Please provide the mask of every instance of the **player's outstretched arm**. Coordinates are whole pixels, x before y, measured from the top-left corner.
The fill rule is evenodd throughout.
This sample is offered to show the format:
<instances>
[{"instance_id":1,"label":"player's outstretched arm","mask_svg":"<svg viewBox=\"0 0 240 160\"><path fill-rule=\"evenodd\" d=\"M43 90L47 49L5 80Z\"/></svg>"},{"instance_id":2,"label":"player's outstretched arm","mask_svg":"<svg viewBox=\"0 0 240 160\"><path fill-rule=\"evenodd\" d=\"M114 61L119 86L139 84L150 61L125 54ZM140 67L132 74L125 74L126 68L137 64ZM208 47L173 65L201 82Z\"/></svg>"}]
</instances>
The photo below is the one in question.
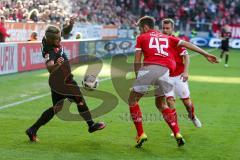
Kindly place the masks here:
<instances>
[{"instance_id":1,"label":"player's outstretched arm","mask_svg":"<svg viewBox=\"0 0 240 160\"><path fill-rule=\"evenodd\" d=\"M200 54L204 56L209 62L214 63L218 63L217 57L211 54L210 54L204 50L193 44L185 41L181 41L179 45L187 48Z\"/></svg>"},{"instance_id":2,"label":"player's outstretched arm","mask_svg":"<svg viewBox=\"0 0 240 160\"><path fill-rule=\"evenodd\" d=\"M134 69L136 77L137 79L138 72L141 67L141 61L142 55L142 51L136 51L135 55L134 64Z\"/></svg>"},{"instance_id":3,"label":"player's outstretched arm","mask_svg":"<svg viewBox=\"0 0 240 160\"><path fill-rule=\"evenodd\" d=\"M184 71L181 76L183 80L183 82L186 82L188 79L189 74L188 76L189 70L190 58L188 54L184 55L183 54L184 64Z\"/></svg>"}]
</instances>

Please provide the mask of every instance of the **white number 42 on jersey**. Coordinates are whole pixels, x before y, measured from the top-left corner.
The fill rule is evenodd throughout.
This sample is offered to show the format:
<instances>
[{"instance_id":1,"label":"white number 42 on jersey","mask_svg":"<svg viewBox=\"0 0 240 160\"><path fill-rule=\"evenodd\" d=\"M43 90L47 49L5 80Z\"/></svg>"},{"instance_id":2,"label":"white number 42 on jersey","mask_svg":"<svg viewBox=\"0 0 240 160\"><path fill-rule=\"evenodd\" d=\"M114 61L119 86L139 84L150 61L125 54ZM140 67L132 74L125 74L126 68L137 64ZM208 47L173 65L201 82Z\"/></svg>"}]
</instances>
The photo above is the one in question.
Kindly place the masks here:
<instances>
[{"instance_id":1,"label":"white number 42 on jersey","mask_svg":"<svg viewBox=\"0 0 240 160\"><path fill-rule=\"evenodd\" d=\"M168 39L167 38L163 38L151 37L149 44L149 48L155 48L157 50L157 54L156 52L155 55L167 57L165 56L168 56L168 53L163 50L166 49L169 47ZM163 44L161 43L162 41L163 43Z\"/></svg>"}]
</instances>

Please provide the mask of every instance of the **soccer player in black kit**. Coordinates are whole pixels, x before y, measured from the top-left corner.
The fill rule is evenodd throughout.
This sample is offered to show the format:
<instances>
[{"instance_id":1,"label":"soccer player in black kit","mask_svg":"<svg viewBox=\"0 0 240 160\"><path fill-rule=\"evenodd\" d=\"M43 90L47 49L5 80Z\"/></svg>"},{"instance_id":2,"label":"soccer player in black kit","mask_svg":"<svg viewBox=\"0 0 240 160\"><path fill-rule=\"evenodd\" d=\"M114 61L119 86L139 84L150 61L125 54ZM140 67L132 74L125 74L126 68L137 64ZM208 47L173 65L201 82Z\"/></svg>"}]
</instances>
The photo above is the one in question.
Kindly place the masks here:
<instances>
[{"instance_id":1,"label":"soccer player in black kit","mask_svg":"<svg viewBox=\"0 0 240 160\"><path fill-rule=\"evenodd\" d=\"M229 40L231 37L231 32L228 32L226 28L223 28L221 35L222 42L221 43L221 47L222 51L220 56L221 60L225 54L225 65L223 66L228 67L229 51Z\"/></svg>"},{"instance_id":2,"label":"soccer player in black kit","mask_svg":"<svg viewBox=\"0 0 240 160\"><path fill-rule=\"evenodd\" d=\"M73 78L71 71L70 64L66 55L63 51L60 44L61 40L61 32L59 28L55 26L48 26L45 32L45 35L42 41L42 54L45 60L46 66L50 74L49 82L51 89L52 100L53 106L44 111L40 117L31 127L26 130L26 133L32 142L38 141L37 132L39 128L49 122L54 116L57 113L62 109L64 103L64 99L68 99L76 103L79 114L87 123L89 128L87 132L91 133L101 129L105 128L105 124L102 122L95 123L92 118L87 105L81 93L80 89L77 85L77 82ZM65 89L72 94L66 94L57 92L50 84L57 83L61 89L61 87ZM59 83L59 79L64 81L64 83ZM71 85L75 87L75 89L72 89ZM51 81L55 79L58 82ZM66 75L62 78L61 75Z\"/></svg>"}]
</instances>

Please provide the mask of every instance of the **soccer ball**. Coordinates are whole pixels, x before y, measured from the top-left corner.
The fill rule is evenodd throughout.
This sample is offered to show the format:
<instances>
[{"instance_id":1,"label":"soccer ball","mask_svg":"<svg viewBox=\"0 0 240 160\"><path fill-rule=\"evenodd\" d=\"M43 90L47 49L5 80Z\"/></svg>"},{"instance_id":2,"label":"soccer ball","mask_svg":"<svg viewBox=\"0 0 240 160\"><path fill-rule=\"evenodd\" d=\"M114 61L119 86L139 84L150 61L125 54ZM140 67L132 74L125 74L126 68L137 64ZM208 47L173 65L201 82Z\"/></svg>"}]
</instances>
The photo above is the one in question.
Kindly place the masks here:
<instances>
[{"instance_id":1,"label":"soccer ball","mask_svg":"<svg viewBox=\"0 0 240 160\"><path fill-rule=\"evenodd\" d=\"M99 84L99 82L98 78L93 75L86 75L83 80L82 83L83 87L88 90L93 90L97 88Z\"/></svg>"}]
</instances>

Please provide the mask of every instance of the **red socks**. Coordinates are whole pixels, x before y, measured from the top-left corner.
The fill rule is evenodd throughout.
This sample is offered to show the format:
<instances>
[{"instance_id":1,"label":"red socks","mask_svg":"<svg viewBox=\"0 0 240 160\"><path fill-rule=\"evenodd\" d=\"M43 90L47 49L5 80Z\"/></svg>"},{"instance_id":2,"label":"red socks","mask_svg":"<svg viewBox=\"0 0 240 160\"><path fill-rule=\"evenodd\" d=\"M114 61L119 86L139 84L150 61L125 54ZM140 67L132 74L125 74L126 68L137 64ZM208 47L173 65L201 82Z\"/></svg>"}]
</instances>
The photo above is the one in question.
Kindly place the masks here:
<instances>
[{"instance_id":1,"label":"red socks","mask_svg":"<svg viewBox=\"0 0 240 160\"><path fill-rule=\"evenodd\" d=\"M171 129L174 134L175 137L178 132L179 134L179 130L177 118L177 114L175 109L174 109L167 108L163 110L162 113L164 119L167 123Z\"/></svg>"},{"instance_id":2,"label":"red socks","mask_svg":"<svg viewBox=\"0 0 240 160\"><path fill-rule=\"evenodd\" d=\"M175 136L176 136L177 133L179 133L179 129L178 125L177 116L176 110L174 109L166 108L168 109L164 109L162 112L163 117L171 129ZM142 136L141 135L144 131L143 132L142 119L142 113L138 104L137 102L134 106L130 106L130 112L132 119L134 122L135 126L137 130L138 136Z\"/></svg>"},{"instance_id":3,"label":"red socks","mask_svg":"<svg viewBox=\"0 0 240 160\"><path fill-rule=\"evenodd\" d=\"M176 122L177 126L178 124L178 118L177 114L176 109L172 109L172 113Z\"/></svg>"},{"instance_id":4,"label":"red socks","mask_svg":"<svg viewBox=\"0 0 240 160\"><path fill-rule=\"evenodd\" d=\"M133 121L137 130L138 136L141 136L142 132L143 133L142 118L142 113L138 104L137 102L135 105L129 107L130 109L130 113Z\"/></svg>"}]
</instances>

